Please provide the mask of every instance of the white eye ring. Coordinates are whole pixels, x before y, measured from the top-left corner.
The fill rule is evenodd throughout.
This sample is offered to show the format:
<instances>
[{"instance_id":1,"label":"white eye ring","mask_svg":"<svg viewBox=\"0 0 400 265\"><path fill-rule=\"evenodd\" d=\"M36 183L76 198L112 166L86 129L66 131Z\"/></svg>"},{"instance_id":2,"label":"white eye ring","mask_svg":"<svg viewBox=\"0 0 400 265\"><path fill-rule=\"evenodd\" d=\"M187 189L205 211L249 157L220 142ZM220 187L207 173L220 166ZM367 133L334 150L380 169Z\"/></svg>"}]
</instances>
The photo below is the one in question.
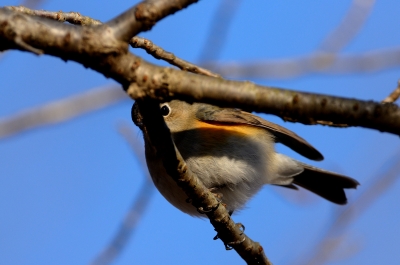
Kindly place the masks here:
<instances>
[{"instance_id":1,"label":"white eye ring","mask_svg":"<svg viewBox=\"0 0 400 265\"><path fill-rule=\"evenodd\" d=\"M171 113L171 109L170 108L168 105L169 104L163 104L165 105L161 106L160 111L163 116L166 117Z\"/></svg>"}]
</instances>

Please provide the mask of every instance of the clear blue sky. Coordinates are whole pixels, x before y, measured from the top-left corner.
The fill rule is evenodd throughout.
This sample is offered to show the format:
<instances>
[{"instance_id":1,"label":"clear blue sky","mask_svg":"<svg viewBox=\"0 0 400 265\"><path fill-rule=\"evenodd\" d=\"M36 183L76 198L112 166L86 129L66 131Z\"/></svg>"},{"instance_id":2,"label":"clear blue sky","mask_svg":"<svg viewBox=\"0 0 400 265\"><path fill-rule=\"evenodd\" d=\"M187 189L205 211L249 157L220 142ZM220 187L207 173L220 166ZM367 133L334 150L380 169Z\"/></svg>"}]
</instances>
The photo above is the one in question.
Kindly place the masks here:
<instances>
[{"instance_id":1,"label":"clear blue sky","mask_svg":"<svg viewBox=\"0 0 400 265\"><path fill-rule=\"evenodd\" d=\"M30 131L0 141L0 264L20 265L25 264L88 264L107 245L119 226L144 180L144 176L129 147L116 129L118 122L124 121L130 124L130 109L133 101L127 101L63 123ZM327 34L335 28L347 11L351 1L243 1L229 29L221 60L243 62L300 56L315 50ZM332 222L337 206L305 192L292 192L266 186L249 204L248 208L234 216L234 220L245 224L247 234L262 244L269 258L276 264L286 264L311 252ZM207 220L192 218L172 207L159 193L155 192L148 209L126 248L114 264L244 264L234 251L225 251L221 241L213 241L214 230ZM115 82L74 62L67 62L48 56L38 56L12 50L0 59L0 118L19 111L83 92L95 87ZM325 160L314 165L356 178L361 184L359 190L348 192L350 202L368 187L371 179L386 170L400 147L399 137L362 128L343 129L288 123L275 117L263 116L294 131L309 141L324 154ZM397 181L380 197L351 225L342 238L343 242L330 264L398 264L400 237L400 181ZM257 83L313 92L378 101L386 97L395 87L400 76L399 67L383 71L342 75L314 74L285 80L275 79L251 80ZM143 36L180 57L193 62L198 60L219 1L201 1L185 10L163 20ZM343 53L352 54L399 46L400 1L378 1L361 31L344 49ZM106 22L132 5L131 1L64 1L48 0L39 8L52 11L75 11ZM288 149L278 147L278 150L309 163ZM20 5L19 1L3 0L0 5ZM166 64L150 58L146 53L135 51L147 59L161 65ZM135 128L135 137L141 138L139 131Z\"/></svg>"}]
</instances>

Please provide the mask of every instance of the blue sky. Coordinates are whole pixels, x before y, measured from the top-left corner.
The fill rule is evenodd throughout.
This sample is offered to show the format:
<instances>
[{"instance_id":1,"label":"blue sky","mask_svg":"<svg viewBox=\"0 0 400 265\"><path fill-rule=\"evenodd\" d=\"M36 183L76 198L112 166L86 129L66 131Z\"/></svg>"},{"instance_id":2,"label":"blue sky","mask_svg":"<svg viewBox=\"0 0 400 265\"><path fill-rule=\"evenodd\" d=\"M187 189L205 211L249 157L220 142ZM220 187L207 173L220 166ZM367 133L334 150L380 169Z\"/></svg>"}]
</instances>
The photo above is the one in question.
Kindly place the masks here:
<instances>
[{"instance_id":1,"label":"blue sky","mask_svg":"<svg viewBox=\"0 0 400 265\"><path fill-rule=\"evenodd\" d=\"M120 122L131 124L136 139L141 140L141 135L130 119L131 99L120 103L59 124L39 128L0 140L0 264L89 264L111 240L143 183L145 176L131 150L116 129ZM316 50L327 35L336 27L348 10L351 1L242 1L227 33L227 39L219 59L225 62L245 62L301 56ZM262 244L268 257L276 264L288 264L310 254L333 221L337 210L341 208L304 191L294 192L272 187L266 187L248 203L247 208L234 216L234 221L243 223L249 236ZM221 241L212 241L215 231L206 219L193 218L182 213L169 204L159 193L155 192L147 209L127 246L114 264L244 264L235 251L225 251ZM74 62L66 62L50 56L36 56L25 52L9 51L0 60L0 117L5 117L21 110L41 105L115 82ZM375 177L386 172L399 152L400 144L398 136L362 128L333 128L290 123L269 115L263 117L287 127L306 139L324 154L325 161L316 163L308 161L286 148L278 146L278 150L308 163L353 177L362 184L357 190L348 192L349 202L364 192ZM399 181L396 181L356 219L341 236L342 242L329 264L396 264L400 258L398 249L400 234ZM312 92L355 98L380 101L396 87L400 67L380 71L355 74L312 74L290 79L251 79L255 83ZM178 56L192 62L197 62L208 35L219 1L202 1L163 20L143 36ZM358 54L372 50L397 47L400 42L398 13L400 2L390 1L379 1L361 30L343 50L343 54ZM54 11L75 11L105 22L134 4L127 1L63 1L47 0L39 8ZM161 66L167 64L153 59L143 51L132 51ZM0 5L20 5L19 1L3 0Z\"/></svg>"}]
</instances>

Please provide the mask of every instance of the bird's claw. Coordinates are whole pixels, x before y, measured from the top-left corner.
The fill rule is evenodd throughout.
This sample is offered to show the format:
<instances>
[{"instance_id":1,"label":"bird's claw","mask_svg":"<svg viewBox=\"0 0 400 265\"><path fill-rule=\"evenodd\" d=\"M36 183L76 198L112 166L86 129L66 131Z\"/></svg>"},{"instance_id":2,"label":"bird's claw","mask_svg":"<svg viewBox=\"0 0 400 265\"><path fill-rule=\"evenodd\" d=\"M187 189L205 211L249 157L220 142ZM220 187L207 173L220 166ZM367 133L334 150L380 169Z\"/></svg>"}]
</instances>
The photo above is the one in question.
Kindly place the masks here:
<instances>
[{"instance_id":1,"label":"bird's claw","mask_svg":"<svg viewBox=\"0 0 400 265\"><path fill-rule=\"evenodd\" d=\"M227 250L231 250L233 249L232 245L236 245L240 244L244 242L246 238L244 235L243 238L239 240L227 243L224 243L225 249ZM238 226L241 231L241 234L239 235L243 235L243 234L245 230L245 226L241 223L237 223L236 226ZM212 239L215 240L219 239L219 237L218 232L217 235Z\"/></svg>"},{"instance_id":2,"label":"bird's claw","mask_svg":"<svg viewBox=\"0 0 400 265\"><path fill-rule=\"evenodd\" d=\"M201 214L206 214L212 212L213 212L218 209L218 208L221 203L219 200L218 203L215 205L211 207L208 207L205 209L202 207L197 208L197 211Z\"/></svg>"}]
</instances>

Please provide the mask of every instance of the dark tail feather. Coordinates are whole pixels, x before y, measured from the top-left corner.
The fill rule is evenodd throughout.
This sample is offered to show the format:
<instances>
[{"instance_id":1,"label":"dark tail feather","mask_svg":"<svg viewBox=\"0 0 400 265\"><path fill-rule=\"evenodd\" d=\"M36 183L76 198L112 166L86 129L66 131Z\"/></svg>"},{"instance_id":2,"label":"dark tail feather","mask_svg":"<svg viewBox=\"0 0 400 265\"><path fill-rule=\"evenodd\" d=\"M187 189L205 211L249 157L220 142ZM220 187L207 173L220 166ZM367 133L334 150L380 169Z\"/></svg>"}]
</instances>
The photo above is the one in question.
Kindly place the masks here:
<instances>
[{"instance_id":1,"label":"dark tail feather","mask_svg":"<svg viewBox=\"0 0 400 265\"><path fill-rule=\"evenodd\" d=\"M356 188L359 184L357 181L351 178L331 172L327 171L314 167L301 163L305 170L300 174L294 177L293 183L306 189L334 203L342 205L347 203L346 193L345 195L344 189L349 188Z\"/></svg>"}]
</instances>

